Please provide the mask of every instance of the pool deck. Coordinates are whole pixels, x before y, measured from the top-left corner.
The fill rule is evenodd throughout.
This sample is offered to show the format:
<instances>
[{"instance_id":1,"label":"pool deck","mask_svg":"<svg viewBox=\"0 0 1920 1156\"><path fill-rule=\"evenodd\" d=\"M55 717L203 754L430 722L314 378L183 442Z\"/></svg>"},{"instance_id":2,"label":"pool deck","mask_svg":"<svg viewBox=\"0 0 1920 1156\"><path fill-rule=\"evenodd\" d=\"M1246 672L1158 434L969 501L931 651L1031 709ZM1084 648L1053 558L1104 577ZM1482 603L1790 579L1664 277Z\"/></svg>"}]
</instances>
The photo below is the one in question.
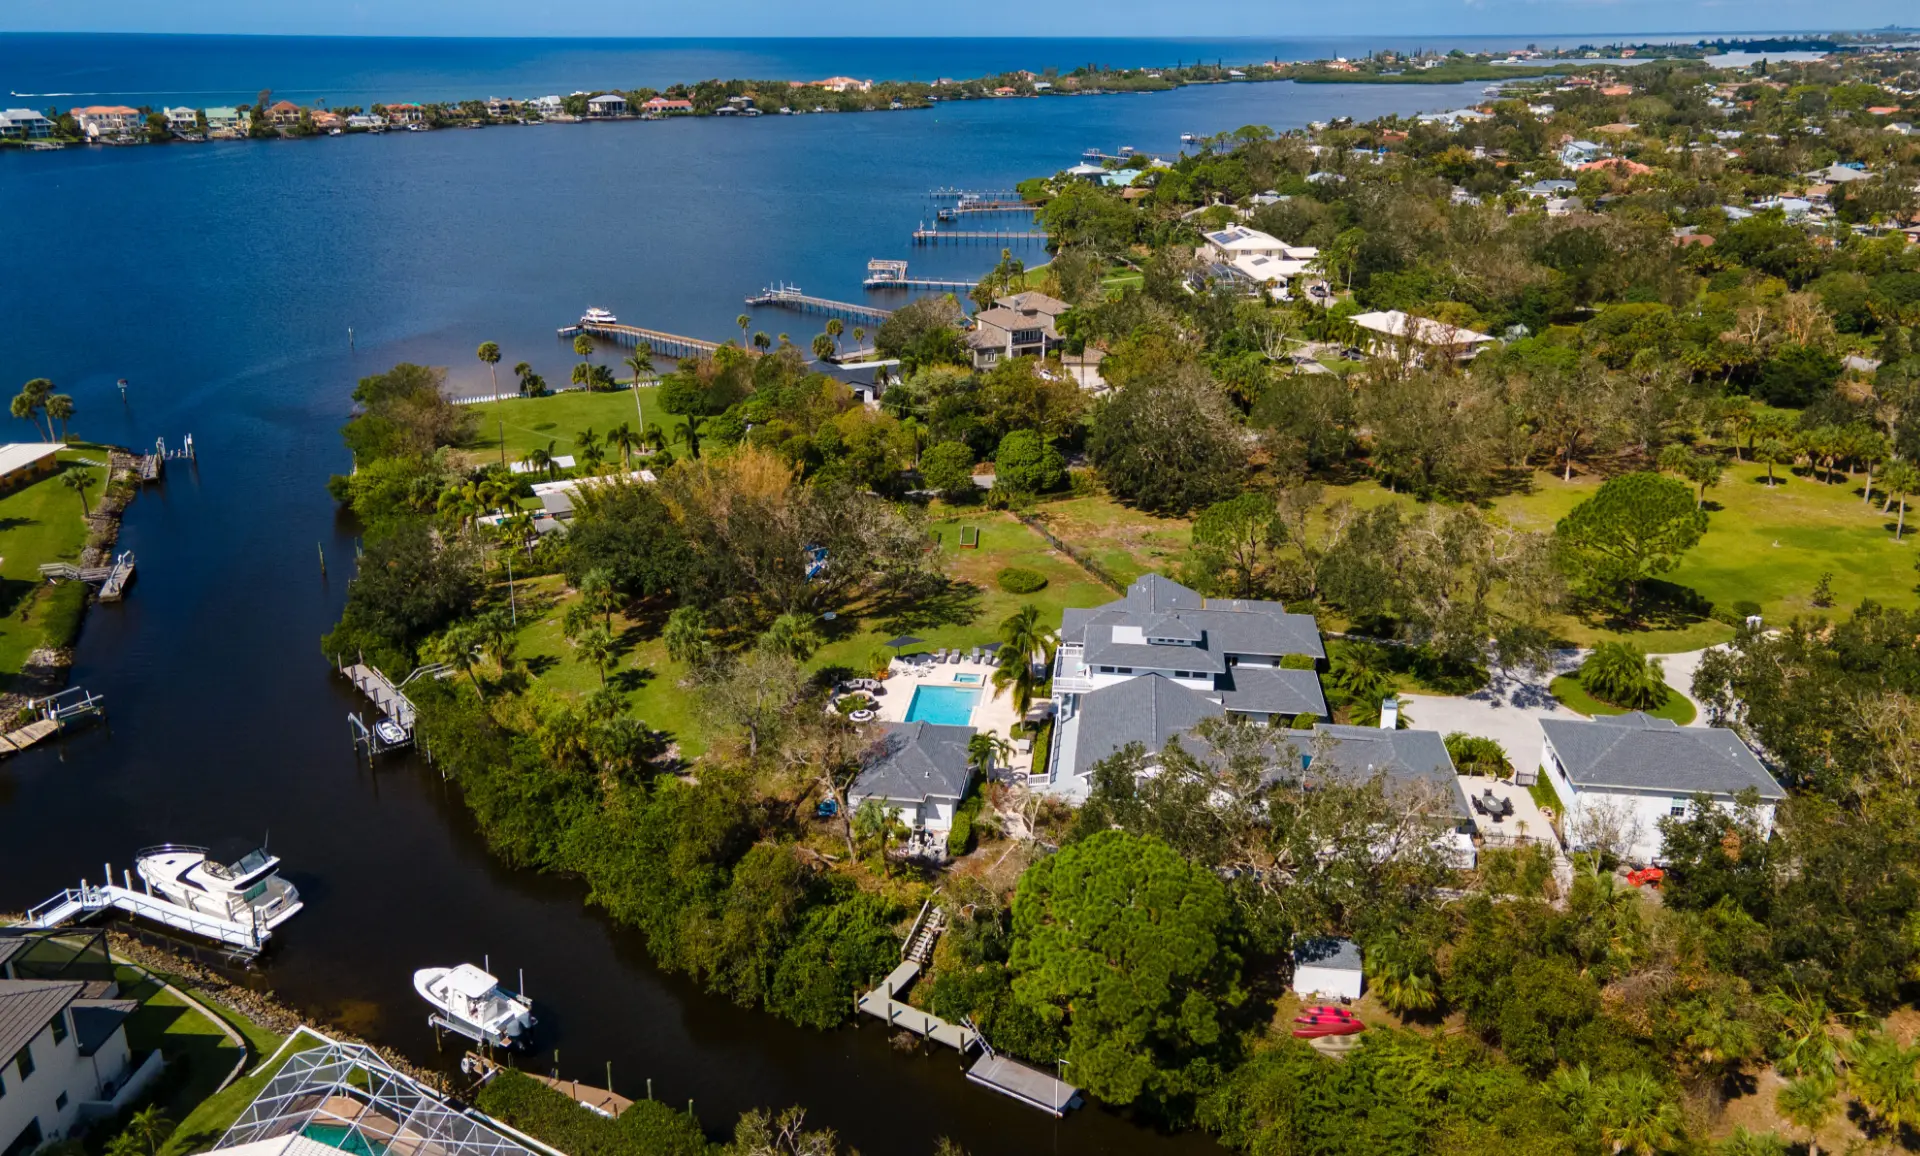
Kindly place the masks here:
<instances>
[{"instance_id":1,"label":"pool deck","mask_svg":"<svg viewBox=\"0 0 1920 1156\"><path fill-rule=\"evenodd\" d=\"M973 712L970 724L978 731L1008 737L1009 729L1019 720L1013 708L1010 692L996 692L991 682L994 665L987 662L946 663L924 668L895 660L885 683L886 693L876 698L876 719L885 722L904 722L916 689L922 685L980 691L980 699ZM1024 774L1032 764L1032 753L1018 751L1019 743L1010 762L1010 769ZM977 675L978 682L956 682L955 675Z\"/></svg>"}]
</instances>

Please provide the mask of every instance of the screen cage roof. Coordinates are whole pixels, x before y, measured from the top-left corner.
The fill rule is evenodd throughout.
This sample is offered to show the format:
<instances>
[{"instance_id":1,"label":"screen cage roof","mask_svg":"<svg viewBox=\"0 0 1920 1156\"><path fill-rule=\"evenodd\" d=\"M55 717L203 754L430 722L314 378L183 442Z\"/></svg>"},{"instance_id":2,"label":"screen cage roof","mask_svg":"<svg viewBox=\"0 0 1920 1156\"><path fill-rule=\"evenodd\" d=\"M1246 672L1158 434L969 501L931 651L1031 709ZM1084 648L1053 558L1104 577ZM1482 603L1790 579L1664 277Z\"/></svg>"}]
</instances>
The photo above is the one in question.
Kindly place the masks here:
<instances>
[{"instance_id":1,"label":"screen cage roof","mask_svg":"<svg viewBox=\"0 0 1920 1156\"><path fill-rule=\"evenodd\" d=\"M216 1145L216 1151L287 1137L319 1142L351 1156L545 1156L449 1105L439 1094L391 1067L370 1047L332 1042L292 1055Z\"/></svg>"}]
</instances>

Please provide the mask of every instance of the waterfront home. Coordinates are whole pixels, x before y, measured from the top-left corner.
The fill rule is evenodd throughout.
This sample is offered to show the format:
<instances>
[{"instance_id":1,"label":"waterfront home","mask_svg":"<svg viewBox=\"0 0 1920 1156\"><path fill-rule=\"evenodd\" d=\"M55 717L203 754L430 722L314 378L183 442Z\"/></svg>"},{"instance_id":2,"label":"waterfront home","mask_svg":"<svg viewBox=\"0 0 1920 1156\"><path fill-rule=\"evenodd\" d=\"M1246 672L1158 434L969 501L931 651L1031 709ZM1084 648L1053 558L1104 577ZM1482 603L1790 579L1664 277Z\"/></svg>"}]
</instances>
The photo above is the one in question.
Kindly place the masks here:
<instances>
[{"instance_id":1,"label":"waterfront home","mask_svg":"<svg viewBox=\"0 0 1920 1156\"><path fill-rule=\"evenodd\" d=\"M589 117L599 119L625 117L628 113L628 104L624 97L616 93L605 93L588 98L587 104Z\"/></svg>"},{"instance_id":2,"label":"waterfront home","mask_svg":"<svg viewBox=\"0 0 1920 1156\"><path fill-rule=\"evenodd\" d=\"M1152 753L1206 717L1235 716L1258 722L1327 716L1327 708L1314 666L1326 656L1314 617L1290 613L1278 602L1209 599L1159 574L1149 574L1135 581L1122 599L1094 609L1065 609L1053 677L1053 700L1057 721L1045 790L1071 798L1084 798L1093 764L1135 741Z\"/></svg>"},{"instance_id":3,"label":"waterfront home","mask_svg":"<svg viewBox=\"0 0 1920 1156\"><path fill-rule=\"evenodd\" d=\"M1749 790L1757 800L1755 813L1764 833L1771 833L1776 806L1785 793L1738 734L1719 727L1681 727L1670 721L1635 712L1586 720L1543 718L1539 722L1544 735L1541 764L1565 809L1566 835L1571 846L1607 844L1616 853L1638 862L1659 862L1665 848L1658 821L1667 817L1684 818L1698 804L1730 808Z\"/></svg>"},{"instance_id":4,"label":"waterfront home","mask_svg":"<svg viewBox=\"0 0 1920 1156\"><path fill-rule=\"evenodd\" d=\"M515 117L520 103L512 99L497 97L488 97L485 103L486 112L489 117L496 119L509 119Z\"/></svg>"},{"instance_id":5,"label":"waterfront home","mask_svg":"<svg viewBox=\"0 0 1920 1156\"><path fill-rule=\"evenodd\" d=\"M91 139L129 135L141 125L143 119L137 109L125 106L87 106L71 109L70 114L79 126L83 135Z\"/></svg>"},{"instance_id":6,"label":"waterfront home","mask_svg":"<svg viewBox=\"0 0 1920 1156\"><path fill-rule=\"evenodd\" d=\"M1806 174L1809 178L1829 185L1849 183L1869 179L1874 175L1857 163L1849 164L1835 163L1823 169Z\"/></svg>"},{"instance_id":7,"label":"waterfront home","mask_svg":"<svg viewBox=\"0 0 1920 1156\"><path fill-rule=\"evenodd\" d=\"M1070 308L1067 304L1039 292L1029 291L996 299L992 307L977 314L966 339L976 369L989 369L1004 358L1027 356L1044 357L1058 349L1063 341L1054 323Z\"/></svg>"},{"instance_id":8,"label":"waterfront home","mask_svg":"<svg viewBox=\"0 0 1920 1156\"><path fill-rule=\"evenodd\" d=\"M338 114L328 110L314 110L310 115L311 122L315 129L324 132L342 128L345 120Z\"/></svg>"},{"instance_id":9,"label":"waterfront home","mask_svg":"<svg viewBox=\"0 0 1920 1156\"><path fill-rule=\"evenodd\" d=\"M872 80L860 80L845 76L834 76L819 81L811 82L811 86L823 88L834 93L859 92L869 92L873 84Z\"/></svg>"},{"instance_id":10,"label":"waterfront home","mask_svg":"<svg viewBox=\"0 0 1920 1156\"><path fill-rule=\"evenodd\" d=\"M391 124L408 125L423 123L425 119L425 110L417 104L403 103L385 105L386 117Z\"/></svg>"},{"instance_id":11,"label":"waterfront home","mask_svg":"<svg viewBox=\"0 0 1920 1156\"><path fill-rule=\"evenodd\" d=\"M945 832L951 830L955 812L966 794L972 774L968 745L975 732L971 726L918 722L884 724L880 738L861 756L862 771L847 793L848 806L856 809L870 798L885 807L899 809L901 821L916 831Z\"/></svg>"},{"instance_id":12,"label":"waterfront home","mask_svg":"<svg viewBox=\"0 0 1920 1156\"><path fill-rule=\"evenodd\" d=\"M292 127L298 123L301 110L299 106L282 99L269 106L266 111L269 122L277 127Z\"/></svg>"},{"instance_id":13,"label":"waterfront home","mask_svg":"<svg viewBox=\"0 0 1920 1156\"><path fill-rule=\"evenodd\" d=\"M529 108L543 118L550 118L564 115L564 101L559 95L546 95L529 102Z\"/></svg>"},{"instance_id":14,"label":"waterfront home","mask_svg":"<svg viewBox=\"0 0 1920 1156\"><path fill-rule=\"evenodd\" d=\"M163 112L167 120L169 130L177 134L191 134L199 131L199 119L195 108L183 107L166 107Z\"/></svg>"},{"instance_id":15,"label":"waterfront home","mask_svg":"<svg viewBox=\"0 0 1920 1156\"><path fill-rule=\"evenodd\" d=\"M1370 333L1369 344L1376 352L1389 353L1416 347L1416 352L1434 351L1458 360L1469 360L1497 339L1492 336L1461 327L1411 315L1398 309L1357 314L1348 319L1356 326Z\"/></svg>"},{"instance_id":16,"label":"waterfront home","mask_svg":"<svg viewBox=\"0 0 1920 1156\"><path fill-rule=\"evenodd\" d=\"M126 1037L125 1022L139 1006L135 1001L118 999L116 983L75 979L0 979L0 1074L0 1152L27 1153L44 1144L66 1139L78 1123L115 1115L140 1095L165 1066L158 1050L134 1055ZM0 941L7 949L26 942L9 937Z\"/></svg>"},{"instance_id":17,"label":"waterfront home","mask_svg":"<svg viewBox=\"0 0 1920 1156\"><path fill-rule=\"evenodd\" d=\"M643 112L652 114L691 113L694 109L692 102L686 99L672 99L660 96L656 96L643 103L642 108Z\"/></svg>"},{"instance_id":18,"label":"waterfront home","mask_svg":"<svg viewBox=\"0 0 1920 1156\"><path fill-rule=\"evenodd\" d=\"M250 129L250 116L246 111L229 106L215 106L205 110L207 128L210 135L222 136L248 133Z\"/></svg>"},{"instance_id":19,"label":"waterfront home","mask_svg":"<svg viewBox=\"0 0 1920 1156\"><path fill-rule=\"evenodd\" d=\"M17 443L0 446L0 494L19 486L53 474L58 465L55 455L63 447L56 443Z\"/></svg>"},{"instance_id":20,"label":"waterfront home","mask_svg":"<svg viewBox=\"0 0 1920 1156\"><path fill-rule=\"evenodd\" d=\"M0 138L26 140L48 139L53 135L56 127L53 121L35 110L17 108L0 111Z\"/></svg>"},{"instance_id":21,"label":"waterfront home","mask_svg":"<svg viewBox=\"0 0 1920 1156\"><path fill-rule=\"evenodd\" d=\"M374 115L362 113L349 115L345 121L345 126L348 130L365 131L377 131L384 130L387 125L386 119Z\"/></svg>"}]
</instances>

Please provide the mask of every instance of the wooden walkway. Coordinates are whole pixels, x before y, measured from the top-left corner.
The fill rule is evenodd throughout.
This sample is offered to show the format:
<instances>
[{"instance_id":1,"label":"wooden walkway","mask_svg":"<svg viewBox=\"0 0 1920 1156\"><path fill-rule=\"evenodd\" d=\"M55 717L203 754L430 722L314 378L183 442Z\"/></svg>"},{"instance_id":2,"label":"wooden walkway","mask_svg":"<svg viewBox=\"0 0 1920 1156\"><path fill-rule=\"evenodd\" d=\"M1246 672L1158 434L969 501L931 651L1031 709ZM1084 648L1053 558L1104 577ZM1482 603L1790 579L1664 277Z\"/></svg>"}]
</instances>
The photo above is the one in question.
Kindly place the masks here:
<instances>
[{"instance_id":1,"label":"wooden walkway","mask_svg":"<svg viewBox=\"0 0 1920 1156\"><path fill-rule=\"evenodd\" d=\"M514 1069L556 1091L560 1092L586 1108L603 1116L616 1119L633 1105L633 1101L607 1089L581 1084L576 1080L568 1080L519 1069ZM461 1061L462 1071L477 1071L486 1079L508 1067L479 1052L468 1052Z\"/></svg>"},{"instance_id":2,"label":"wooden walkway","mask_svg":"<svg viewBox=\"0 0 1920 1156\"><path fill-rule=\"evenodd\" d=\"M0 755L8 755L22 751L57 732L60 728L59 722L52 719L40 719L23 727L0 736Z\"/></svg>"},{"instance_id":3,"label":"wooden walkway","mask_svg":"<svg viewBox=\"0 0 1920 1156\"><path fill-rule=\"evenodd\" d=\"M805 294L796 286L779 285L765 289L760 294L747 297L744 302L750 307L770 306L794 309L803 313L812 312L841 315L857 320L883 322L892 315L892 310L825 299Z\"/></svg>"},{"instance_id":4,"label":"wooden walkway","mask_svg":"<svg viewBox=\"0 0 1920 1156\"><path fill-rule=\"evenodd\" d=\"M645 345L657 354L670 357L711 356L719 347L720 343L621 324L604 325L579 323L559 329L560 336L569 337L582 333L626 347L635 348Z\"/></svg>"},{"instance_id":5,"label":"wooden walkway","mask_svg":"<svg viewBox=\"0 0 1920 1156\"><path fill-rule=\"evenodd\" d=\"M1037 213L1039 206L1022 201L983 201L965 203L941 208L938 212L939 219L944 220L956 219L961 216L975 214Z\"/></svg>"},{"instance_id":6,"label":"wooden walkway","mask_svg":"<svg viewBox=\"0 0 1920 1156\"><path fill-rule=\"evenodd\" d=\"M414 704L390 682L388 678L376 668L357 663L343 669L342 673L364 694L370 699L383 715L397 723L411 735L414 729L417 716Z\"/></svg>"},{"instance_id":7,"label":"wooden walkway","mask_svg":"<svg viewBox=\"0 0 1920 1156\"><path fill-rule=\"evenodd\" d=\"M1046 241L1050 234L1040 230L941 230L924 226L914 231L913 239L916 244L925 244L943 241Z\"/></svg>"},{"instance_id":8,"label":"wooden walkway","mask_svg":"<svg viewBox=\"0 0 1920 1156\"><path fill-rule=\"evenodd\" d=\"M957 200L963 198L971 198L984 201L1015 200L1019 197L1018 191L1011 189L970 190L951 187L929 189L928 198L938 200Z\"/></svg>"},{"instance_id":9,"label":"wooden walkway","mask_svg":"<svg viewBox=\"0 0 1920 1156\"><path fill-rule=\"evenodd\" d=\"M135 571L135 561L133 553L129 550L118 556L106 575L98 595L99 600L103 602L115 602L122 599L127 583L131 581Z\"/></svg>"}]
</instances>

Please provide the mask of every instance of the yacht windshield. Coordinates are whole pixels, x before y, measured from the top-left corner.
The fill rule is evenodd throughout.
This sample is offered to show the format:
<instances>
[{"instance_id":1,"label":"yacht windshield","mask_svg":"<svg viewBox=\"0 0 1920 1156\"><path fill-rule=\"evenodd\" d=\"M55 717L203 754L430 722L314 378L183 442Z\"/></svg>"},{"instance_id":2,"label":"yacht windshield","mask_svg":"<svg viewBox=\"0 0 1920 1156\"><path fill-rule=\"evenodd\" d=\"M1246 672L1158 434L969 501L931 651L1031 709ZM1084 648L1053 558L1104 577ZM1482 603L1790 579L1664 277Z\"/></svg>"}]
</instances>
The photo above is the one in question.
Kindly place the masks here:
<instances>
[{"instance_id":1,"label":"yacht windshield","mask_svg":"<svg viewBox=\"0 0 1920 1156\"><path fill-rule=\"evenodd\" d=\"M258 870L270 862L271 856L262 848L250 852L231 865L221 865L210 860L205 864L208 873L218 878L227 879L241 878Z\"/></svg>"}]
</instances>

